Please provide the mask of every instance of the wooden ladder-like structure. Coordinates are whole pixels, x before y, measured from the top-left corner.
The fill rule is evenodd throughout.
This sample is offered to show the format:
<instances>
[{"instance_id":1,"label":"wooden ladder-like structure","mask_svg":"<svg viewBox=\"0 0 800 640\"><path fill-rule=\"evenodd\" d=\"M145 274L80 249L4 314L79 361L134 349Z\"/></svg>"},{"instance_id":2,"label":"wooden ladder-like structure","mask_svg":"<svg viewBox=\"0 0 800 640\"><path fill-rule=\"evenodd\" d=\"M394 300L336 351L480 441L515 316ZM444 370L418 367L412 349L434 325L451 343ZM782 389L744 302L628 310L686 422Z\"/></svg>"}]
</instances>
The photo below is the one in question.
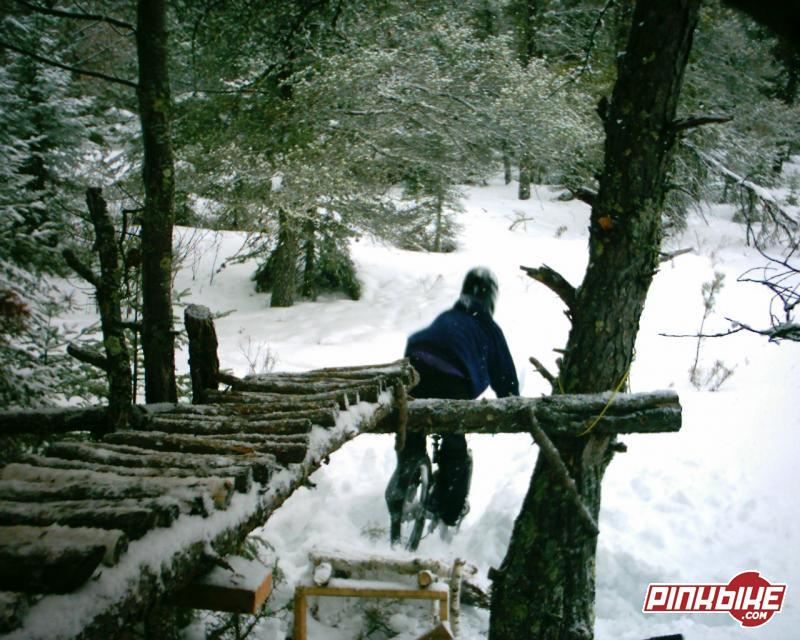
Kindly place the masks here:
<instances>
[{"instance_id":1,"label":"wooden ladder-like structure","mask_svg":"<svg viewBox=\"0 0 800 640\"><path fill-rule=\"evenodd\" d=\"M274 511L338 448L360 433L371 431L393 410L395 390L413 385L417 375L405 360L385 365L326 369L297 374L265 374L239 380L229 377L229 391L204 390L204 404L170 404L135 407L131 429L109 433L94 441L72 438L52 442L40 453L25 453L0 470L0 630L6 638L110 638L141 619L151 604L172 600L191 605L191 598L175 596L238 547L252 530L263 525ZM48 415L49 423L70 431L80 427L79 414L74 410ZM0 415L0 433L24 431L26 413ZM88 411L89 422L102 423L95 410ZM42 421L41 414L29 413L29 425Z\"/></svg>"}]
</instances>

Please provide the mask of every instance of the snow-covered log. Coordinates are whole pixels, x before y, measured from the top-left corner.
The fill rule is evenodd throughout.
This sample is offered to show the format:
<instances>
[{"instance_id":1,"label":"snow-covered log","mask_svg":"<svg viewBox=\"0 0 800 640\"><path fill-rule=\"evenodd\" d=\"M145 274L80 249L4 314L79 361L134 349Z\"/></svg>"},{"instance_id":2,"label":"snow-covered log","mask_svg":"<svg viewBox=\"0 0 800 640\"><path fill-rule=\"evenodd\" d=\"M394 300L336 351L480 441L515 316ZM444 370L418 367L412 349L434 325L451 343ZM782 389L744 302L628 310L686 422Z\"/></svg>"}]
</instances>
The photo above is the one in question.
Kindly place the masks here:
<instances>
[{"instance_id":1,"label":"snow-covered log","mask_svg":"<svg viewBox=\"0 0 800 640\"><path fill-rule=\"evenodd\" d=\"M201 454L217 454L222 455L271 454L275 456L278 461L283 463L298 462L304 458L307 447L301 443L257 442L248 442L232 438L218 439L212 437L152 432L125 431L109 434L105 440L111 443L129 445L162 451Z\"/></svg>"},{"instance_id":2,"label":"snow-covered log","mask_svg":"<svg viewBox=\"0 0 800 640\"><path fill-rule=\"evenodd\" d=\"M221 477L205 478L194 477L178 478L120 476L114 473L105 473L47 468L21 464L9 464L0 473L0 499L17 502L26 501L41 503L69 500L111 500L155 498L167 495L191 505L189 509L192 513L208 514L209 510L227 508L234 492L234 479Z\"/></svg>"},{"instance_id":3,"label":"snow-covered log","mask_svg":"<svg viewBox=\"0 0 800 640\"><path fill-rule=\"evenodd\" d=\"M648 433L678 431L681 426L681 408L677 393L668 390L648 393L618 394L612 397L611 393L571 395L554 395L537 398L514 397L482 401L425 399L408 402L408 429L430 433L513 433L530 431L530 412L533 411L538 424L549 437L578 436L596 421L593 431L600 434ZM392 421L388 420L379 427L380 432L390 433L395 430Z\"/></svg>"},{"instance_id":4,"label":"snow-covered log","mask_svg":"<svg viewBox=\"0 0 800 640\"><path fill-rule=\"evenodd\" d=\"M305 434L311 431L312 424L311 420L304 418L249 420L238 418L234 416L229 417L223 416L206 417L200 418L194 417L170 416L155 416L148 426L155 430L171 433L179 433L200 435L209 434L234 434L238 432L270 434ZM333 416L328 412L327 421L329 426L335 423ZM319 411L318 414L325 419L326 412Z\"/></svg>"},{"instance_id":5,"label":"snow-covered log","mask_svg":"<svg viewBox=\"0 0 800 640\"><path fill-rule=\"evenodd\" d=\"M0 526L30 525L35 526L47 526L53 524L76 527L83 527L121 530L132 540L138 539L153 528L170 526L180 514L181 506L178 501L164 498L158 499L138 500L130 499L110 501L98 500L72 501L59 501L40 504L0 501Z\"/></svg>"},{"instance_id":6,"label":"snow-covered log","mask_svg":"<svg viewBox=\"0 0 800 640\"><path fill-rule=\"evenodd\" d=\"M101 445L72 442L62 442L49 445L45 450L50 462L59 459L80 461L114 467L113 473L128 475L174 476L181 477L193 476L202 477L215 476L221 478L233 478L235 489L244 492L248 491L253 479L256 474L263 480L268 478L275 461L272 457L250 458L244 460L239 456L209 456L205 455L165 453L137 447L107 443ZM118 467L145 469L143 473L137 475ZM37 466L48 466L48 460L38 462L29 462ZM89 469L96 471L107 471L107 469L93 469L90 465Z\"/></svg>"},{"instance_id":7,"label":"snow-covered log","mask_svg":"<svg viewBox=\"0 0 800 640\"><path fill-rule=\"evenodd\" d=\"M43 564L50 562L59 555L62 549L84 549L100 545L105 549L100 559L105 566L114 566L127 548L128 540L125 534L120 530L52 525L45 527L18 525L18 526L0 526L0 556L7 558L16 555L22 558L40 558ZM36 590L17 584L10 584L0 577L2 588L25 591Z\"/></svg>"}]
</instances>

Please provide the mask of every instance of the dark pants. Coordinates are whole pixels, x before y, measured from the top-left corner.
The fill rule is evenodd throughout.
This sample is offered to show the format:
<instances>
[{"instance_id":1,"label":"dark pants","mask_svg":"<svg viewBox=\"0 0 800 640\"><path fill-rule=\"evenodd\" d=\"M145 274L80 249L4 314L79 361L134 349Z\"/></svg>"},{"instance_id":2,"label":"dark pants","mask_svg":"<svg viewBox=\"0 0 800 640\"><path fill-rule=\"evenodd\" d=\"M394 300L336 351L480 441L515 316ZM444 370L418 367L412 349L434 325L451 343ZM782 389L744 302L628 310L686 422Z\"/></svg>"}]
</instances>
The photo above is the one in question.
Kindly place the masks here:
<instances>
[{"instance_id":1,"label":"dark pants","mask_svg":"<svg viewBox=\"0 0 800 640\"><path fill-rule=\"evenodd\" d=\"M444 434L441 440L438 457L438 476L433 497L435 510L444 523L451 526L457 523L465 505L471 473L471 461L468 454L465 436L460 434ZM420 375L421 381L411 392L412 398L471 399L471 389L468 379L446 374L412 357L411 362ZM408 485L414 481L419 459L426 456L426 435L408 432L403 450L397 454L398 464L398 481L394 491L386 496L390 513L399 513L402 509L402 501Z\"/></svg>"}]
</instances>

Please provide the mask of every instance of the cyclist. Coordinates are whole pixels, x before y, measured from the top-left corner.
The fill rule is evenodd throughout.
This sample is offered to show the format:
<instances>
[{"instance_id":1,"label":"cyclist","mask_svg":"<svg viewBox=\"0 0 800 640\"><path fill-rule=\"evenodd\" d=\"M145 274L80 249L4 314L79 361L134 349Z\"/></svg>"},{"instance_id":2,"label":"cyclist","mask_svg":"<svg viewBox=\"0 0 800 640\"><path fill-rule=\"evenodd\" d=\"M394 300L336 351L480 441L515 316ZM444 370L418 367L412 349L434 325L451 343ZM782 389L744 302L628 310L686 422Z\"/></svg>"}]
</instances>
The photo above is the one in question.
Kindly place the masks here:
<instances>
[{"instance_id":1,"label":"cyclist","mask_svg":"<svg viewBox=\"0 0 800 640\"><path fill-rule=\"evenodd\" d=\"M517 375L503 332L493 319L498 287L496 276L486 267L475 267L466 274L459 299L451 309L442 313L427 327L409 337L405 353L420 376L420 382L411 392L415 398L476 399L489 385L501 397L520 394ZM460 434L444 434L438 456L439 472L434 489L432 509L446 526L455 526L468 511L467 500L472 465L465 436ZM408 487L415 482L419 459L427 456L424 434L408 432L404 448L397 453L397 466L385 495L391 518L391 539L394 544L399 540L403 503Z\"/></svg>"}]
</instances>

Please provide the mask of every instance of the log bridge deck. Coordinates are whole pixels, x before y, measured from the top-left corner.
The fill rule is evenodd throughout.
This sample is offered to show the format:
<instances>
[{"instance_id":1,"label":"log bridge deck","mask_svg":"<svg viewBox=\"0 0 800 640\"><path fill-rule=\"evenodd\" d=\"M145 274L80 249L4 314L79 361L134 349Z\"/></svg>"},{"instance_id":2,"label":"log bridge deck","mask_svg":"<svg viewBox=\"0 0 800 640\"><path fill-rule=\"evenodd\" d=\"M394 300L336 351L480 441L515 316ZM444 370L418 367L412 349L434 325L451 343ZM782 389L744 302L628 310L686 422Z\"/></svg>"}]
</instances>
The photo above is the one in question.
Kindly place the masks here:
<instances>
[{"instance_id":1,"label":"log bridge deck","mask_svg":"<svg viewBox=\"0 0 800 640\"><path fill-rule=\"evenodd\" d=\"M195 401L201 395L203 404L170 404L135 407L129 429L109 433L93 441L66 439L51 442L42 453L23 455L0 470L0 632L5 639L111 638L214 566L214 559L233 553L251 531L263 525L271 515L336 449L362 432L402 434L405 429L428 432L489 433L531 432L544 453L558 466L558 454L549 438L580 437L589 423L597 435L680 430L681 410L676 393L568 395L486 401L406 400L406 390L417 382L417 374L406 360L390 364L321 370L298 374L267 374L238 379L213 373L211 385L193 376ZM0 414L0 433L102 431L106 408ZM217 391L216 377L230 384L229 391ZM588 515L587 527L597 527Z\"/></svg>"},{"instance_id":2,"label":"log bridge deck","mask_svg":"<svg viewBox=\"0 0 800 640\"><path fill-rule=\"evenodd\" d=\"M321 370L300 374L270 374L234 381L229 392L206 390L206 404L150 405L135 408L132 429L109 433L95 441L61 439L50 444L39 454L23 454L0 470L0 632L8 639L109 638L140 620L147 609L213 567L213 558L233 553L251 531L261 525L339 447L360 433L371 431L391 412L395 388L413 385L416 374L407 361L386 365ZM20 425L60 432L102 426L103 408L58 412L42 417L42 412L0 416L0 433L21 432Z\"/></svg>"}]
</instances>

